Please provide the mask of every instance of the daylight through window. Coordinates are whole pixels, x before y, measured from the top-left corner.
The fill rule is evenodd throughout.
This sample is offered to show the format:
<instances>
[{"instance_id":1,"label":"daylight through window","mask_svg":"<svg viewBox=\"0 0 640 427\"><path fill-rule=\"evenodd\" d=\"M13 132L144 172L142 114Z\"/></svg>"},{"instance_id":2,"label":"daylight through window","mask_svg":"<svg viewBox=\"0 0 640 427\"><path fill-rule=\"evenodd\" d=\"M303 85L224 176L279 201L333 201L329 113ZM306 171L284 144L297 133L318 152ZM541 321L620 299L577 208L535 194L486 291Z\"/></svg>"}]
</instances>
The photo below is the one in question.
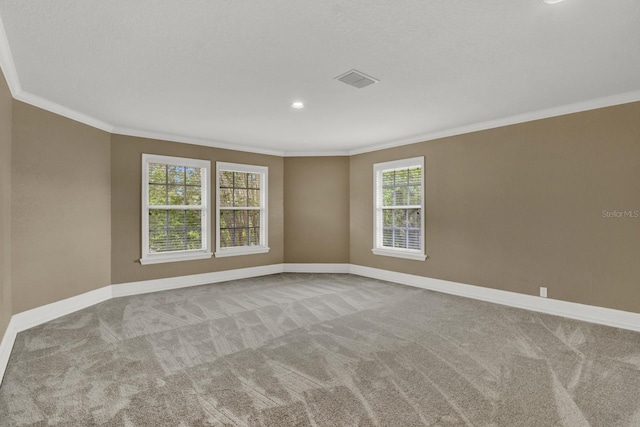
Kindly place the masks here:
<instances>
[{"instance_id":1,"label":"daylight through window","mask_svg":"<svg viewBox=\"0 0 640 427\"><path fill-rule=\"evenodd\" d=\"M422 213L424 209L423 198L423 175L424 161L423 157L376 164L374 166L375 200L375 214L374 245L373 252L379 255L393 256L414 259L425 259L423 247L423 236L424 222Z\"/></svg>"},{"instance_id":2,"label":"daylight through window","mask_svg":"<svg viewBox=\"0 0 640 427\"><path fill-rule=\"evenodd\" d=\"M210 216L208 207L209 191L208 181L210 165L209 161L152 155L143 155L143 251L141 264L211 257L209 231Z\"/></svg>"},{"instance_id":3,"label":"daylight through window","mask_svg":"<svg viewBox=\"0 0 640 427\"><path fill-rule=\"evenodd\" d=\"M268 252L267 243L267 183L268 171L267 167L218 162L217 167L217 232L217 240L216 257L222 256L239 255Z\"/></svg>"}]
</instances>

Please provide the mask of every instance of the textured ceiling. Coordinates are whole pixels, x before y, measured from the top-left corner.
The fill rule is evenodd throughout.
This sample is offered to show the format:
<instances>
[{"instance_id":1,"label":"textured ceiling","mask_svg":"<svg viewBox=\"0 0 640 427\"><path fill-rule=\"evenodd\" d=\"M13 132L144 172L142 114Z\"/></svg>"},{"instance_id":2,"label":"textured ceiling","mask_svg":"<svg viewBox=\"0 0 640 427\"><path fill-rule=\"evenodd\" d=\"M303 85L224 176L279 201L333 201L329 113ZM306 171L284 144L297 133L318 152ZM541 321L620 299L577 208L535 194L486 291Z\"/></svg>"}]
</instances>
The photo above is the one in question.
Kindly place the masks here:
<instances>
[{"instance_id":1,"label":"textured ceiling","mask_svg":"<svg viewBox=\"0 0 640 427\"><path fill-rule=\"evenodd\" d=\"M19 88L19 96L76 113L87 122L94 120L115 133L173 135L173 139L288 153L319 152L355 152L371 147L419 141L432 136L485 127L510 117L535 118L537 112L575 104L586 106L601 98L627 101L640 99L640 0L569 0L550 6L539 0L359 0L349 1L323 0L182 0L0 0L0 14L6 35L3 69L8 76L16 75L11 89ZM359 90L333 79L353 67L381 81ZM305 101L306 109L296 111L289 106L293 100Z\"/></svg>"}]
</instances>

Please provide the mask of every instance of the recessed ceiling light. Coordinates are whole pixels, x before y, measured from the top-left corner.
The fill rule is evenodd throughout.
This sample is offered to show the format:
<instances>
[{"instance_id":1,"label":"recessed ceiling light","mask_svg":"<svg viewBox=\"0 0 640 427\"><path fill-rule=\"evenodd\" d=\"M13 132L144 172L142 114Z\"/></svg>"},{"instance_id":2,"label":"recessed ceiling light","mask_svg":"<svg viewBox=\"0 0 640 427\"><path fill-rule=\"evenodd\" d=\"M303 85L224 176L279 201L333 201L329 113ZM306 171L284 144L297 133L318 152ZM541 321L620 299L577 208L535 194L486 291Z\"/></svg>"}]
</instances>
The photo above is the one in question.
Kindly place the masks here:
<instances>
[{"instance_id":1,"label":"recessed ceiling light","mask_svg":"<svg viewBox=\"0 0 640 427\"><path fill-rule=\"evenodd\" d=\"M299 101L298 101L291 103L291 107L295 109L300 109L304 108L304 103Z\"/></svg>"},{"instance_id":2,"label":"recessed ceiling light","mask_svg":"<svg viewBox=\"0 0 640 427\"><path fill-rule=\"evenodd\" d=\"M542 0L544 3L549 4L554 4L559 3L564 0Z\"/></svg>"}]
</instances>

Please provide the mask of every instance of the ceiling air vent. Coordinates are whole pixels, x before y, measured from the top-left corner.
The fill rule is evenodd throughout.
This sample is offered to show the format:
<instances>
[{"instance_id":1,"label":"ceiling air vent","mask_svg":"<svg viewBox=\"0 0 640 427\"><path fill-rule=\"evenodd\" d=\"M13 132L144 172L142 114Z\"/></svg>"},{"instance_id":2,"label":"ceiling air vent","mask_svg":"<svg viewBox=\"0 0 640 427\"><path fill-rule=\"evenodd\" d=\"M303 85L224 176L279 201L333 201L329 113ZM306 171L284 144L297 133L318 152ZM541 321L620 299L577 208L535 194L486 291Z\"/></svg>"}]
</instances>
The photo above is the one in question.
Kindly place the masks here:
<instances>
[{"instance_id":1,"label":"ceiling air vent","mask_svg":"<svg viewBox=\"0 0 640 427\"><path fill-rule=\"evenodd\" d=\"M357 70L353 69L339 76L334 78L342 82L360 89L380 81L367 75Z\"/></svg>"}]
</instances>

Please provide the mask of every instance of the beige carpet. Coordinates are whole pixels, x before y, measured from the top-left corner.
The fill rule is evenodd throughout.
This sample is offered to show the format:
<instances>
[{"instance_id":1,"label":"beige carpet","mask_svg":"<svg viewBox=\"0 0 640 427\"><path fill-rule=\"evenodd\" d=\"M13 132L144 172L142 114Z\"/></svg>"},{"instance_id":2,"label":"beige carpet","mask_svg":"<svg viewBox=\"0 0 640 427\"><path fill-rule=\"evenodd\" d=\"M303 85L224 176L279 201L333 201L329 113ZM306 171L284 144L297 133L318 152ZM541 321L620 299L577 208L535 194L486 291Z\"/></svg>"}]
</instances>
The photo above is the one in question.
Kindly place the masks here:
<instances>
[{"instance_id":1,"label":"beige carpet","mask_svg":"<svg viewBox=\"0 0 640 427\"><path fill-rule=\"evenodd\" d=\"M0 392L0 426L8 426L378 426L603 426L640 426L640 334L461 298L349 275L316 275L284 274L110 300L19 334Z\"/></svg>"}]
</instances>

